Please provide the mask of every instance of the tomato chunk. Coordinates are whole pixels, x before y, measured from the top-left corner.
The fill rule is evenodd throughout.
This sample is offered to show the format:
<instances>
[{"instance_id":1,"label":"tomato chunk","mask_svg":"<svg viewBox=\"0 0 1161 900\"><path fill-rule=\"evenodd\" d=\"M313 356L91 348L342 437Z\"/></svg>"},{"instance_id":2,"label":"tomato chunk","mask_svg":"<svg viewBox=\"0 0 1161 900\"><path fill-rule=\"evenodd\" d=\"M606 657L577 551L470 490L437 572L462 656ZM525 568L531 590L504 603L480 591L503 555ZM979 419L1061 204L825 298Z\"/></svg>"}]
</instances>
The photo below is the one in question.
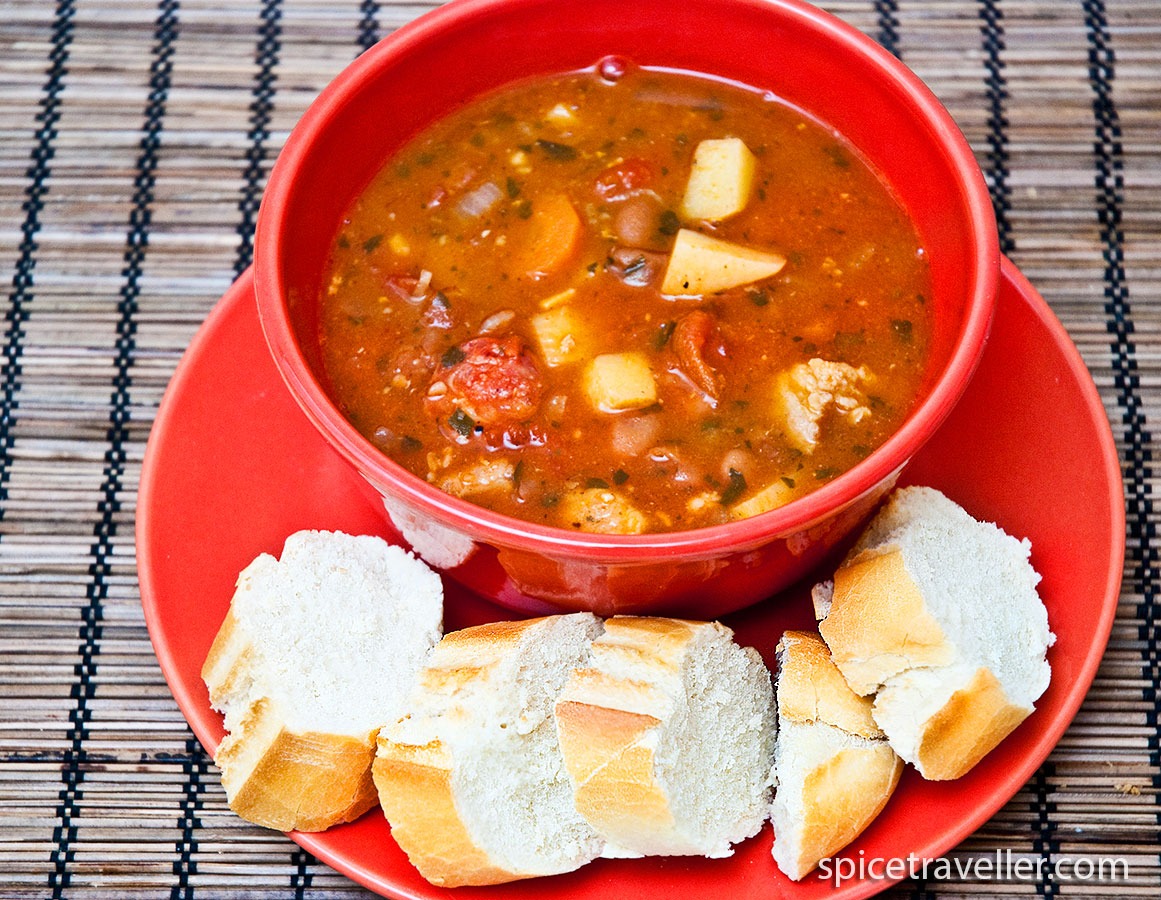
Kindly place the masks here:
<instances>
[{"instance_id":1,"label":"tomato chunk","mask_svg":"<svg viewBox=\"0 0 1161 900\"><path fill-rule=\"evenodd\" d=\"M457 416L453 427L503 425L525 421L536 411L543 392L543 380L536 361L524 340L515 334L501 337L477 337L457 345L445 354L430 383L425 405L429 414L441 418Z\"/></svg>"},{"instance_id":2,"label":"tomato chunk","mask_svg":"<svg viewBox=\"0 0 1161 900\"><path fill-rule=\"evenodd\" d=\"M607 168L598 175L594 187L599 198L609 201L624 200L636 192L646 189L652 184L654 175L652 166L646 161L638 158L628 158Z\"/></svg>"}]
</instances>

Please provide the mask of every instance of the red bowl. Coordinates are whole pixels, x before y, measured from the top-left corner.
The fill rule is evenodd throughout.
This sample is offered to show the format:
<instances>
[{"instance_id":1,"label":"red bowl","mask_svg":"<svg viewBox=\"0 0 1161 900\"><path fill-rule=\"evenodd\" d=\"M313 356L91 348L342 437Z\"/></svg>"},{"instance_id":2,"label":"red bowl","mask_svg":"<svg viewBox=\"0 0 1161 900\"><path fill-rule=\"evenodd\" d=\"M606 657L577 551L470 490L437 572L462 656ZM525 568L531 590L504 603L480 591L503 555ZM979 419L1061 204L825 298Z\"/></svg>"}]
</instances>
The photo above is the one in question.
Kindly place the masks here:
<instances>
[{"instance_id":1,"label":"red bowl","mask_svg":"<svg viewBox=\"0 0 1161 900\"><path fill-rule=\"evenodd\" d=\"M275 364L298 404L327 440L381 496L390 519L416 552L468 588L509 608L532 613L584 609L602 614L655 612L712 618L764 598L807 574L861 525L916 451L935 433L963 392L984 349L998 288L999 250L989 193L971 150L947 111L913 73L862 33L814 7L792 0L637 0L455 0L392 34L349 66L320 95L294 130L272 171L258 218L254 272L259 315ZM904 425L864 461L818 490L774 511L737 522L688 531L639 535L586 534L539 526L497 514L440 491L385 457L345 419L325 390L318 340L318 297L330 243L348 206L395 150L426 125L475 97L518 79L590 67L607 54L626 57L638 65L701 72L771 91L842 133L891 186L913 220L930 258L934 320L932 359L924 393Z\"/></svg>"}]
</instances>

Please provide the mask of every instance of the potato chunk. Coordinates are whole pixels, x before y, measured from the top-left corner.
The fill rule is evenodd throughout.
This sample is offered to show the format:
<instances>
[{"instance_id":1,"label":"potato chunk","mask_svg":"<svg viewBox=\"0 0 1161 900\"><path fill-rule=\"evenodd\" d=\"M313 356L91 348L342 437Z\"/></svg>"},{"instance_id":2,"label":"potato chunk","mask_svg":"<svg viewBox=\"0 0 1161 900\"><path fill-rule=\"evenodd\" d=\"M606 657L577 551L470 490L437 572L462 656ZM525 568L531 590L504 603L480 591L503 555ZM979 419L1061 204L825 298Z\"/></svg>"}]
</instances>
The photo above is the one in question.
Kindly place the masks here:
<instances>
[{"instance_id":1,"label":"potato chunk","mask_svg":"<svg viewBox=\"0 0 1161 900\"><path fill-rule=\"evenodd\" d=\"M610 412L648 407L655 403L657 399L655 378L645 354L637 352L601 354L594 358L585 371L584 380L585 391L592 405L600 410Z\"/></svg>"},{"instance_id":2,"label":"potato chunk","mask_svg":"<svg viewBox=\"0 0 1161 900\"><path fill-rule=\"evenodd\" d=\"M692 168L680 210L683 219L719 221L738 213L746 206L750 196L755 168L755 157L743 141L737 138L702 140L695 151Z\"/></svg>"},{"instance_id":3,"label":"potato chunk","mask_svg":"<svg viewBox=\"0 0 1161 900\"><path fill-rule=\"evenodd\" d=\"M778 479L760 490L750 497L732 506L729 511L731 518L736 519L748 518L777 508L786 504L794 498L794 490L785 481Z\"/></svg>"},{"instance_id":4,"label":"potato chunk","mask_svg":"<svg viewBox=\"0 0 1161 900\"><path fill-rule=\"evenodd\" d=\"M619 493L606 488L590 488L571 491L562 497L558 507L558 512L562 525L593 533L634 534L643 533L647 524L645 516Z\"/></svg>"},{"instance_id":5,"label":"potato chunk","mask_svg":"<svg viewBox=\"0 0 1161 900\"><path fill-rule=\"evenodd\" d=\"M776 253L766 252L714 238L689 229L680 229L677 235L661 287L663 293L673 295L697 295L721 291L759 281L777 273L785 266L786 258Z\"/></svg>"},{"instance_id":6,"label":"potato chunk","mask_svg":"<svg viewBox=\"0 0 1161 900\"><path fill-rule=\"evenodd\" d=\"M574 310L567 304L552 307L532 317L530 321L543 357L548 366L553 367L561 366L577 360L582 355L581 344L583 325Z\"/></svg>"}]
</instances>

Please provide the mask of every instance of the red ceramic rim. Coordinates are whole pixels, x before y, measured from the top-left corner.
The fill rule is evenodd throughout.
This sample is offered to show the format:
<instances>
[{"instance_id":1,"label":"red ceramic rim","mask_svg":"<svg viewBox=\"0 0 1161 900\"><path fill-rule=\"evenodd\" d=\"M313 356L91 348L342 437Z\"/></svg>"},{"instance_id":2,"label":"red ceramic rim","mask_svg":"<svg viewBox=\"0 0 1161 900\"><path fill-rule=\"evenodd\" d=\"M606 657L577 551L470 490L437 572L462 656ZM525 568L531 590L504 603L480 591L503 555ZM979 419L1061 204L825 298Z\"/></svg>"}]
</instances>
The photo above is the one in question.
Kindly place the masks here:
<instances>
[{"instance_id":1,"label":"red ceramic rim","mask_svg":"<svg viewBox=\"0 0 1161 900\"><path fill-rule=\"evenodd\" d=\"M807 527L851 503L904 465L939 427L963 393L981 357L994 310L999 281L999 249L990 197L974 154L949 113L916 74L863 33L834 16L798 0L735 0L767 16L772 10L825 37L847 53L882 71L897 87L901 101L929 123L959 181L974 238L975 286L967 302L964 324L947 365L924 400L893 436L856 466L819 489L776 510L736 522L685 531L627 535L577 533L512 519L439 491L383 455L346 420L314 376L296 341L284 301L287 291L278 261L283 257L283 230L290 194L318 135L326 129L346 98L372 79L381 56L405 55L413 48L437 40L443 31L460 28L502 5L507 14L558 0L454 0L395 31L341 72L310 106L287 141L270 176L259 215L255 241L255 282L262 327L276 365L294 398L331 444L360 470L373 473L419 511L445 523L450 521L474 538L534 552L609 562L639 559L651 551L707 556L731 550L742 550Z\"/></svg>"}]
</instances>

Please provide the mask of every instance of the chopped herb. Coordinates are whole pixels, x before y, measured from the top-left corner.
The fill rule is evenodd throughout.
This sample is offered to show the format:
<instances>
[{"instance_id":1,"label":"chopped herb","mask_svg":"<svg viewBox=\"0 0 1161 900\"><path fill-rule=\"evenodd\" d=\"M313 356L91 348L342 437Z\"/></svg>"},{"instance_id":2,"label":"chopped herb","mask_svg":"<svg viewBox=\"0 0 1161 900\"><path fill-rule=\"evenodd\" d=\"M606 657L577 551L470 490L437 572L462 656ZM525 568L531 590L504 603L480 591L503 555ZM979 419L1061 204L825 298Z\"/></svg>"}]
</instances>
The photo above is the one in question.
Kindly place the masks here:
<instances>
[{"instance_id":1,"label":"chopped herb","mask_svg":"<svg viewBox=\"0 0 1161 900\"><path fill-rule=\"evenodd\" d=\"M594 261L587 266L586 269L590 275L595 275L596 272L599 266L600 265L598 261Z\"/></svg>"},{"instance_id":2,"label":"chopped herb","mask_svg":"<svg viewBox=\"0 0 1161 900\"><path fill-rule=\"evenodd\" d=\"M645 130L639 126L636 126L629 132L628 137L632 139L640 139L646 136Z\"/></svg>"},{"instance_id":3,"label":"chopped herb","mask_svg":"<svg viewBox=\"0 0 1161 900\"><path fill-rule=\"evenodd\" d=\"M409 435L402 436L400 444L400 449L404 452L412 453L422 449L424 444L419 440Z\"/></svg>"},{"instance_id":4,"label":"chopped herb","mask_svg":"<svg viewBox=\"0 0 1161 900\"><path fill-rule=\"evenodd\" d=\"M364 252L369 253L373 252L380 244L383 238L383 234L380 233L372 236L365 240L363 244L363 248Z\"/></svg>"},{"instance_id":5,"label":"chopped herb","mask_svg":"<svg viewBox=\"0 0 1161 900\"><path fill-rule=\"evenodd\" d=\"M782 476L781 480L789 489L795 489L796 483L794 479L788 476Z\"/></svg>"},{"instance_id":6,"label":"chopped herb","mask_svg":"<svg viewBox=\"0 0 1161 900\"><path fill-rule=\"evenodd\" d=\"M546 154L551 159L559 161L569 161L574 160L577 156L577 150L572 146L544 139L537 139L536 146Z\"/></svg>"},{"instance_id":7,"label":"chopped herb","mask_svg":"<svg viewBox=\"0 0 1161 900\"><path fill-rule=\"evenodd\" d=\"M654 350L660 350L664 348L670 339L676 327L676 322L671 320L663 323L654 334L651 342Z\"/></svg>"},{"instance_id":8,"label":"chopped herb","mask_svg":"<svg viewBox=\"0 0 1161 900\"><path fill-rule=\"evenodd\" d=\"M747 489L747 484L744 475L739 471L731 467L728 472L729 483L722 492L720 502L724 505L729 505L736 501Z\"/></svg>"},{"instance_id":9,"label":"chopped herb","mask_svg":"<svg viewBox=\"0 0 1161 900\"><path fill-rule=\"evenodd\" d=\"M701 430L704 432L710 432L719 430L722 425L721 419L712 418L703 420L701 424Z\"/></svg>"},{"instance_id":10,"label":"chopped herb","mask_svg":"<svg viewBox=\"0 0 1161 900\"><path fill-rule=\"evenodd\" d=\"M454 431L463 437L470 436L474 428L475 424L474 420L466 413L462 409L457 407L449 418L448 422Z\"/></svg>"},{"instance_id":11,"label":"chopped herb","mask_svg":"<svg viewBox=\"0 0 1161 900\"><path fill-rule=\"evenodd\" d=\"M816 479L825 481L834 478L838 473L837 469L829 467L825 467L814 470L813 474Z\"/></svg>"},{"instance_id":12,"label":"chopped herb","mask_svg":"<svg viewBox=\"0 0 1161 900\"><path fill-rule=\"evenodd\" d=\"M533 211L531 201L527 199L516 205L515 209L518 216L522 219L529 219L531 216Z\"/></svg>"},{"instance_id":13,"label":"chopped herb","mask_svg":"<svg viewBox=\"0 0 1161 900\"><path fill-rule=\"evenodd\" d=\"M768 294L763 290L757 290L750 293L751 302L756 306L761 307L765 307L769 302Z\"/></svg>"},{"instance_id":14,"label":"chopped herb","mask_svg":"<svg viewBox=\"0 0 1161 900\"><path fill-rule=\"evenodd\" d=\"M892 319L891 326L897 338L904 344L911 344L913 336L913 328L911 320L906 320Z\"/></svg>"},{"instance_id":15,"label":"chopped herb","mask_svg":"<svg viewBox=\"0 0 1161 900\"><path fill-rule=\"evenodd\" d=\"M521 193L521 184L512 177L508 177L506 183L506 188L509 199L516 199Z\"/></svg>"},{"instance_id":16,"label":"chopped herb","mask_svg":"<svg viewBox=\"0 0 1161 900\"><path fill-rule=\"evenodd\" d=\"M469 140L472 146L479 148L482 148L486 143L485 137L482 133L478 132L473 134Z\"/></svg>"},{"instance_id":17,"label":"chopped herb","mask_svg":"<svg viewBox=\"0 0 1161 900\"><path fill-rule=\"evenodd\" d=\"M756 192L759 201L764 202L767 197L766 191L764 187L759 187Z\"/></svg>"},{"instance_id":18,"label":"chopped herb","mask_svg":"<svg viewBox=\"0 0 1161 900\"><path fill-rule=\"evenodd\" d=\"M848 169L850 166L850 159L845 149L837 145L831 145L824 150L834 166L840 169Z\"/></svg>"},{"instance_id":19,"label":"chopped herb","mask_svg":"<svg viewBox=\"0 0 1161 900\"><path fill-rule=\"evenodd\" d=\"M629 478L629 474L622 469L617 469L613 474L613 482L618 485L624 484Z\"/></svg>"},{"instance_id":20,"label":"chopped herb","mask_svg":"<svg viewBox=\"0 0 1161 900\"><path fill-rule=\"evenodd\" d=\"M432 304L446 309L450 308L451 304L447 296L441 291L437 291L432 300Z\"/></svg>"},{"instance_id":21,"label":"chopped herb","mask_svg":"<svg viewBox=\"0 0 1161 900\"><path fill-rule=\"evenodd\" d=\"M661 214L658 230L662 235L670 236L676 234L681 226L681 221L677 214L672 210L667 210Z\"/></svg>"},{"instance_id":22,"label":"chopped herb","mask_svg":"<svg viewBox=\"0 0 1161 900\"><path fill-rule=\"evenodd\" d=\"M553 493L546 493L541 498L541 502L544 507L553 507L559 503L559 494Z\"/></svg>"},{"instance_id":23,"label":"chopped herb","mask_svg":"<svg viewBox=\"0 0 1161 900\"><path fill-rule=\"evenodd\" d=\"M647 264L644 256L638 256L625 267L623 274L627 276L643 270Z\"/></svg>"},{"instance_id":24,"label":"chopped herb","mask_svg":"<svg viewBox=\"0 0 1161 900\"><path fill-rule=\"evenodd\" d=\"M586 480L585 485L586 489L602 489L606 490L609 489L609 483L603 479L595 477L591 477Z\"/></svg>"},{"instance_id":25,"label":"chopped herb","mask_svg":"<svg viewBox=\"0 0 1161 900\"><path fill-rule=\"evenodd\" d=\"M802 349L804 353L810 356L814 356L818 351L817 345L813 342L808 341L803 344Z\"/></svg>"},{"instance_id":26,"label":"chopped herb","mask_svg":"<svg viewBox=\"0 0 1161 900\"><path fill-rule=\"evenodd\" d=\"M875 410L882 410L887 408L887 404L881 396L873 395L868 398L870 406Z\"/></svg>"},{"instance_id":27,"label":"chopped herb","mask_svg":"<svg viewBox=\"0 0 1161 900\"><path fill-rule=\"evenodd\" d=\"M441 357L441 366L444 368L449 368L461 362L465 359L465 352L457 345L448 348Z\"/></svg>"},{"instance_id":28,"label":"chopped herb","mask_svg":"<svg viewBox=\"0 0 1161 900\"><path fill-rule=\"evenodd\" d=\"M499 110L494 116L492 120L495 125L504 127L508 127L515 123L515 117L510 113L504 110Z\"/></svg>"},{"instance_id":29,"label":"chopped herb","mask_svg":"<svg viewBox=\"0 0 1161 900\"><path fill-rule=\"evenodd\" d=\"M436 158L434 153L430 151L424 151L418 155L416 161L422 166L429 166Z\"/></svg>"},{"instance_id":30,"label":"chopped herb","mask_svg":"<svg viewBox=\"0 0 1161 900\"><path fill-rule=\"evenodd\" d=\"M689 143L689 139L688 135L683 132L676 135L674 139L675 143L682 147Z\"/></svg>"},{"instance_id":31,"label":"chopped herb","mask_svg":"<svg viewBox=\"0 0 1161 900\"><path fill-rule=\"evenodd\" d=\"M401 163L395 167L395 172L398 177L404 179L409 178L411 171L410 166L404 163Z\"/></svg>"},{"instance_id":32,"label":"chopped herb","mask_svg":"<svg viewBox=\"0 0 1161 900\"><path fill-rule=\"evenodd\" d=\"M861 444L852 445L852 452L860 458L864 458L870 453L870 449L868 446Z\"/></svg>"},{"instance_id":33,"label":"chopped herb","mask_svg":"<svg viewBox=\"0 0 1161 900\"><path fill-rule=\"evenodd\" d=\"M788 262L794 266L799 266L803 264L804 260L803 254L799 251L791 251L788 255Z\"/></svg>"},{"instance_id":34,"label":"chopped herb","mask_svg":"<svg viewBox=\"0 0 1161 900\"><path fill-rule=\"evenodd\" d=\"M925 305L926 301L926 296L922 293L916 293L916 301L921 305Z\"/></svg>"},{"instance_id":35,"label":"chopped herb","mask_svg":"<svg viewBox=\"0 0 1161 900\"><path fill-rule=\"evenodd\" d=\"M364 323L365 319L363 316L348 315L347 317L350 324L354 326L360 326Z\"/></svg>"},{"instance_id":36,"label":"chopped herb","mask_svg":"<svg viewBox=\"0 0 1161 900\"><path fill-rule=\"evenodd\" d=\"M344 234L342 234L338 237L337 244L340 248L345 249L349 248L350 244L348 237Z\"/></svg>"}]
</instances>

